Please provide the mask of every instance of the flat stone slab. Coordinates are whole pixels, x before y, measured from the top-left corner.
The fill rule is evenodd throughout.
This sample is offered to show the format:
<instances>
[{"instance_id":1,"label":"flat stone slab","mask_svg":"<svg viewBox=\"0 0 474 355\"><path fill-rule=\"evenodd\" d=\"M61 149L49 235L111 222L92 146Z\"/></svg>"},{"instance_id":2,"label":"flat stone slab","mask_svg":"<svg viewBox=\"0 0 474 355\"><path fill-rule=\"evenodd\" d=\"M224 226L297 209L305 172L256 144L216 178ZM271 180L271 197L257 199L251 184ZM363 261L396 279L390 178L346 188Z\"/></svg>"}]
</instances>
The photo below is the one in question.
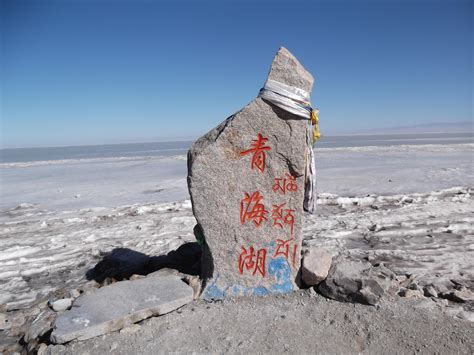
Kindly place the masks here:
<instances>
[{"instance_id":1,"label":"flat stone slab","mask_svg":"<svg viewBox=\"0 0 474 355\"><path fill-rule=\"evenodd\" d=\"M72 309L64 313L57 318L53 332L51 336L51 341L59 344L68 342L75 339L82 340L119 330L128 325L153 316L166 314L192 301L193 297L193 289L186 284L178 276L166 276L119 282L100 288L96 292L79 297L74 303Z\"/></svg>"}]
</instances>

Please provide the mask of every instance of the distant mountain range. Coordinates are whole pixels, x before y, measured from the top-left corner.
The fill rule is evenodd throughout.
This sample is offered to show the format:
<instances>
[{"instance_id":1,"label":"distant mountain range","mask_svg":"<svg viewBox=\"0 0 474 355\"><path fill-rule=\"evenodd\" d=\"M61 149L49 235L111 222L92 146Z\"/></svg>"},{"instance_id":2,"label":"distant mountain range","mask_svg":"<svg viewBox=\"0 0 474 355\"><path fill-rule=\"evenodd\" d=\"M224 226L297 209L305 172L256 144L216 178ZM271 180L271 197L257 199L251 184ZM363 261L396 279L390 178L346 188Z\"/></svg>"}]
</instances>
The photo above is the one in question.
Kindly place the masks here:
<instances>
[{"instance_id":1,"label":"distant mountain range","mask_svg":"<svg viewBox=\"0 0 474 355\"><path fill-rule=\"evenodd\" d=\"M474 126L473 122L467 121L462 121L460 122L445 122L421 124L386 128L377 128L364 130L350 131L336 131L326 133L329 135L335 135L339 134L348 135L357 134L355 135L368 134L409 134L432 133L447 133L474 132Z\"/></svg>"}]
</instances>

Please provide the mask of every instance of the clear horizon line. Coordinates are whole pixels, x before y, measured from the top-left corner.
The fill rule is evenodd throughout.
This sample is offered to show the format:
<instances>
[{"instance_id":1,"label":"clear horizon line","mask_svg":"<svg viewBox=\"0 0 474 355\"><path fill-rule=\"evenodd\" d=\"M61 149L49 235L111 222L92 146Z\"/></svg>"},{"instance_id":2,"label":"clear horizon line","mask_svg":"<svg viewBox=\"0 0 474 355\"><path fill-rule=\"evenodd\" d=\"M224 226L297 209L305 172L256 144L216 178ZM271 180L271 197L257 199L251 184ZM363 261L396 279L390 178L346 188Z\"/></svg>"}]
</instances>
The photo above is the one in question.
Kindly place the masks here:
<instances>
[{"instance_id":1,"label":"clear horizon line","mask_svg":"<svg viewBox=\"0 0 474 355\"><path fill-rule=\"evenodd\" d=\"M56 145L34 146L0 147L0 151L18 149L36 149L59 148L82 147L101 146L124 145L146 144L161 143L190 142L195 142L200 136L199 137L186 139L181 138L179 139L150 140L136 141L126 141L111 143L103 143L81 144L64 145L62 144ZM372 132L339 133L322 134L322 137L339 137L362 136L397 136L402 135L409 136L427 134L464 134L468 133L474 136L474 130L469 132L463 131L452 131L448 132L436 131L423 132L401 133Z\"/></svg>"}]
</instances>

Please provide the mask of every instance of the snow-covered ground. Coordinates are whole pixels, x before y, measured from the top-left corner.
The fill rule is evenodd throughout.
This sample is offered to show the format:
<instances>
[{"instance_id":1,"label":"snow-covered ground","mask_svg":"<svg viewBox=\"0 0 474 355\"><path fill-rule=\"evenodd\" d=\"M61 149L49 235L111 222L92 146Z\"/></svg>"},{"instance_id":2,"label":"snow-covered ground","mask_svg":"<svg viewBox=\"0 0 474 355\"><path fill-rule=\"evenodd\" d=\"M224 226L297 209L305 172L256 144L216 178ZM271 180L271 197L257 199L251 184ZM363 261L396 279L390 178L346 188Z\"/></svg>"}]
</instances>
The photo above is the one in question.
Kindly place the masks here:
<instances>
[{"instance_id":1,"label":"snow-covered ground","mask_svg":"<svg viewBox=\"0 0 474 355\"><path fill-rule=\"evenodd\" d=\"M114 207L139 203L152 203L182 201L189 198L186 182L186 155L164 157L156 156L59 160L0 164L0 211L26 203L33 204L37 207L62 211L90 207ZM470 186L474 180L473 160L474 156L474 144L454 144L450 145L410 145L337 148L315 148L317 168L318 191L346 196L357 196L365 194L384 194L426 192L456 186Z\"/></svg>"},{"instance_id":2,"label":"snow-covered ground","mask_svg":"<svg viewBox=\"0 0 474 355\"><path fill-rule=\"evenodd\" d=\"M186 241L194 241L192 230L194 223L186 185L186 156L162 157L109 158L0 164L1 179L0 234L0 302L9 309L27 308L65 289L71 289L86 282L85 273L99 261L103 253L119 247L124 247L151 255L164 254ZM319 208L316 215L306 217L304 228L305 245L324 245L334 252L388 262L398 273L414 273L426 278L436 273L455 279L474 281L474 203L471 190L473 186L473 144L392 146L380 147L324 148L316 150L318 172Z\"/></svg>"}]
</instances>

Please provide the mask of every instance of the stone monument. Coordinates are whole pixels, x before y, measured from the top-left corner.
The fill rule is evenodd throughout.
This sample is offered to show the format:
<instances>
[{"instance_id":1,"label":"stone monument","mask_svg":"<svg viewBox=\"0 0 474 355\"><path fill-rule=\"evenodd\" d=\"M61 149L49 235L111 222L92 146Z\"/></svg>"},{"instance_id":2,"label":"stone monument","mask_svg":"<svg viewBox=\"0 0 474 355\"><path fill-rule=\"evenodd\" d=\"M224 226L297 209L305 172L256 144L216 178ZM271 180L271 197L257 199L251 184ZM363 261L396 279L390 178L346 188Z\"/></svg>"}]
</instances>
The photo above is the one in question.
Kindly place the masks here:
<instances>
[{"instance_id":1,"label":"stone monument","mask_svg":"<svg viewBox=\"0 0 474 355\"><path fill-rule=\"evenodd\" d=\"M314 79L288 50L280 48L272 63L266 84L256 99L195 142L188 154L188 185L195 217L198 223L194 231L203 248L202 268L203 290L202 297L206 299L217 299L229 296L260 295L291 292L297 287L301 256L302 230L305 203L306 208L314 193L314 171L312 151L312 139L311 110L309 98ZM295 114L294 105L305 107L304 115ZM284 103L275 104L281 97ZM285 107L285 99L290 105Z\"/></svg>"}]
</instances>

